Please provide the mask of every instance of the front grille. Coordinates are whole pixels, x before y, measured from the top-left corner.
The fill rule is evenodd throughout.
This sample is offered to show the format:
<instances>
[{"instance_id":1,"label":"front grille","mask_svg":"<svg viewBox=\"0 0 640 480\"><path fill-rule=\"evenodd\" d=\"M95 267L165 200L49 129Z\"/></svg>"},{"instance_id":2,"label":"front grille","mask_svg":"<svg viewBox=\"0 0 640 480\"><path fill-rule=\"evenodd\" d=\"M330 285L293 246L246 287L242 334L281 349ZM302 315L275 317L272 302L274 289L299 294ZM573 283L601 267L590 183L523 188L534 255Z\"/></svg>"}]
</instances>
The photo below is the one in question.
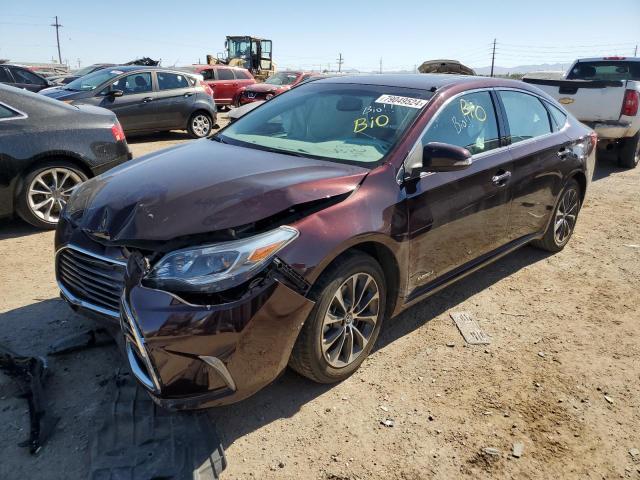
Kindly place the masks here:
<instances>
[{"instance_id":1,"label":"front grille","mask_svg":"<svg viewBox=\"0 0 640 480\"><path fill-rule=\"evenodd\" d=\"M57 278L63 288L76 298L72 300L80 301L85 307L117 317L120 309L120 299L124 286L124 277L126 266L123 262L93 255L88 252L69 247L59 251L57 258Z\"/></svg>"}]
</instances>

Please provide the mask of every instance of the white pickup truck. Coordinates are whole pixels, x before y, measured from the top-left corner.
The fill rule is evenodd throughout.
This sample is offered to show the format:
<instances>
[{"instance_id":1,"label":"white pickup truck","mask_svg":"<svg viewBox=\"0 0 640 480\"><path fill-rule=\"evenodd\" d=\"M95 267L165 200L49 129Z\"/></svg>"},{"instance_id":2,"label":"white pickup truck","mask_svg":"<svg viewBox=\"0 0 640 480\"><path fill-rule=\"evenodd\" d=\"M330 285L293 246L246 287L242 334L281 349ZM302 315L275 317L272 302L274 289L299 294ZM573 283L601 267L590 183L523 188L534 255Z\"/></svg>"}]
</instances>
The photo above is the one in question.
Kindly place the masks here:
<instances>
[{"instance_id":1,"label":"white pickup truck","mask_svg":"<svg viewBox=\"0 0 640 480\"><path fill-rule=\"evenodd\" d=\"M640 157L640 114L639 110L640 84L640 57L611 57L576 59L563 79L523 78L523 82L532 83L559 101L576 118L596 131L599 139L598 144L600 148L617 149L619 165L628 168L637 167Z\"/></svg>"}]
</instances>

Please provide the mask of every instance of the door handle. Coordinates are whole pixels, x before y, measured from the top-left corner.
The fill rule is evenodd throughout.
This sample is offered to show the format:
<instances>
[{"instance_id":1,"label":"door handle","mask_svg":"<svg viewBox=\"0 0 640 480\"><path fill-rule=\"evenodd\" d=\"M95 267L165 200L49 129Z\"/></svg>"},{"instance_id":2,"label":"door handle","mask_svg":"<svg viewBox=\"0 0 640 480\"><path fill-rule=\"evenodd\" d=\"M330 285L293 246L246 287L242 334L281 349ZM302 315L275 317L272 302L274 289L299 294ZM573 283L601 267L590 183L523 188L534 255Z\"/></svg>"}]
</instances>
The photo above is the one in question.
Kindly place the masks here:
<instances>
[{"instance_id":1,"label":"door handle","mask_svg":"<svg viewBox=\"0 0 640 480\"><path fill-rule=\"evenodd\" d=\"M492 179L492 183L495 185L500 187L503 186L508 182L512 175L510 171L502 171L502 170L498 172L498 174L493 176ZM504 173L499 173L502 172Z\"/></svg>"},{"instance_id":2,"label":"door handle","mask_svg":"<svg viewBox=\"0 0 640 480\"><path fill-rule=\"evenodd\" d=\"M189 93L185 93L184 96L185 97L189 97L193 95L193 92L187 92Z\"/></svg>"},{"instance_id":3,"label":"door handle","mask_svg":"<svg viewBox=\"0 0 640 480\"><path fill-rule=\"evenodd\" d=\"M153 99L153 97L146 97L142 99L142 102L145 103L151 102Z\"/></svg>"}]
</instances>

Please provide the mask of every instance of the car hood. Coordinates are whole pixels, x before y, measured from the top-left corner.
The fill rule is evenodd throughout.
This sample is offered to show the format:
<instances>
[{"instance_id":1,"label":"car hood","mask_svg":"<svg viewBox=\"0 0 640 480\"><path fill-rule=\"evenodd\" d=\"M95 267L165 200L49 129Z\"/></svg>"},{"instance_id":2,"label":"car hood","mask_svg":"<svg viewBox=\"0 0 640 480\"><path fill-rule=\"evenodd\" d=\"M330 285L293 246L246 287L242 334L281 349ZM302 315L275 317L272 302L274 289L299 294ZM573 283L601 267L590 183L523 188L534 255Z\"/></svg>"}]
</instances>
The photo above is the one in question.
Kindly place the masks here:
<instances>
[{"instance_id":1,"label":"car hood","mask_svg":"<svg viewBox=\"0 0 640 480\"><path fill-rule=\"evenodd\" d=\"M89 234L113 244L134 245L144 242L162 242L186 236L221 231L247 225L287 211L293 206L339 196L354 191L369 171L365 168L235 146L205 139L176 147L129 162L79 186L67 206L66 218Z\"/></svg>"},{"instance_id":2,"label":"car hood","mask_svg":"<svg viewBox=\"0 0 640 480\"><path fill-rule=\"evenodd\" d=\"M290 89L290 86L286 85L274 85L262 83L258 83L246 87L246 91L258 92L260 93L282 91Z\"/></svg>"},{"instance_id":3,"label":"car hood","mask_svg":"<svg viewBox=\"0 0 640 480\"><path fill-rule=\"evenodd\" d=\"M63 100L75 98L78 94L83 92L65 90L63 86L54 87L43 89L39 93L53 99Z\"/></svg>"}]
</instances>

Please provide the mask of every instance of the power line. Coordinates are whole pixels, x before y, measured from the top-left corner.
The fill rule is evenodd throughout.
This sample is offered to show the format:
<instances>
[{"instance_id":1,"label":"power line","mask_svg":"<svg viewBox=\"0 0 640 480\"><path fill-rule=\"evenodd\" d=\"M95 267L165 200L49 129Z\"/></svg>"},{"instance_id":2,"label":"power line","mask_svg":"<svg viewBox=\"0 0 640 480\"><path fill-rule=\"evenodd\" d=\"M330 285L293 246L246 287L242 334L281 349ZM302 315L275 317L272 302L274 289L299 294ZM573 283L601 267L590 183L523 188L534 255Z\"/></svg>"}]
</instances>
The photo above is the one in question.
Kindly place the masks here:
<instances>
[{"instance_id":1,"label":"power line","mask_svg":"<svg viewBox=\"0 0 640 480\"><path fill-rule=\"evenodd\" d=\"M61 50L60 47L59 30L62 26L58 21L58 16L55 16L55 23L50 25L54 27L55 27L56 31L57 47L59 59L59 63L62 64Z\"/></svg>"},{"instance_id":2,"label":"power line","mask_svg":"<svg viewBox=\"0 0 640 480\"><path fill-rule=\"evenodd\" d=\"M520 44L502 43L501 41L500 45L514 47L529 49L551 50L564 49L594 48L603 47L628 46L633 45L633 42L626 42L616 43L602 44L580 45L530 45Z\"/></svg>"}]
</instances>

